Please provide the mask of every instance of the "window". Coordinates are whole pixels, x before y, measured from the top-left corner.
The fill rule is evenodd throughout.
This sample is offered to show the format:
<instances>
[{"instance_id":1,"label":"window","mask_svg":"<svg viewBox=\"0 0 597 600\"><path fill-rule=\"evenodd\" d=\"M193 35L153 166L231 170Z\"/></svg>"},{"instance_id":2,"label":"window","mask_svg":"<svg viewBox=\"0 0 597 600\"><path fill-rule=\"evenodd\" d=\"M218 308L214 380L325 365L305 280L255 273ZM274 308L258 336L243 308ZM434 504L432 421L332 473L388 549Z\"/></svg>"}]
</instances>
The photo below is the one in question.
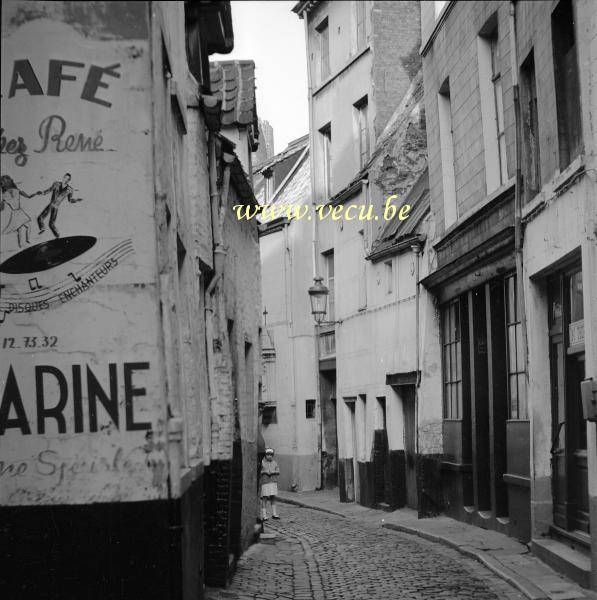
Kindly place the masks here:
<instances>
[{"instance_id":1,"label":"window","mask_svg":"<svg viewBox=\"0 0 597 600\"><path fill-rule=\"evenodd\" d=\"M539 150L536 83L534 57L532 50L521 67L521 106L524 152L523 150L524 168L524 196L525 202L530 201L539 191L541 184Z\"/></svg>"},{"instance_id":2,"label":"window","mask_svg":"<svg viewBox=\"0 0 597 600\"><path fill-rule=\"evenodd\" d=\"M264 175L265 183L264 181L265 193L265 197L264 199L266 204L270 202L274 194L274 178L272 170L268 170L266 175L265 171L263 175Z\"/></svg>"},{"instance_id":3,"label":"window","mask_svg":"<svg viewBox=\"0 0 597 600\"><path fill-rule=\"evenodd\" d=\"M386 397L377 397L377 404L376 419L375 430L386 430L387 426Z\"/></svg>"},{"instance_id":4,"label":"window","mask_svg":"<svg viewBox=\"0 0 597 600\"><path fill-rule=\"evenodd\" d=\"M443 409L444 419L462 419L462 370L461 337L460 304L458 300L447 305L443 311L443 354L444 384L444 404Z\"/></svg>"},{"instance_id":5,"label":"window","mask_svg":"<svg viewBox=\"0 0 597 600\"><path fill-rule=\"evenodd\" d=\"M365 47L367 39L366 38L366 15L367 3L363 0L355 0L355 7L356 33L357 52Z\"/></svg>"},{"instance_id":6,"label":"window","mask_svg":"<svg viewBox=\"0 0 597 600\"><path fill-rule=\"evenodd\" d=\"M442 178L444 213L444 224L445 230L457 220L457 214L455 184L453 138L452 127L451 104L449 82L447 78L440 88L438 95L438 111L439 121L440 151L442 167Z\"/></svg>"},{"instance_id":7,"label":"window","mask_svg":"<svg viewBox=\"0 0 597 600\"><path fill-rule=\"evenodd\" d=\"M307 399L305 403L306 417L308 419L313 419L315 418L315 414L316 400L314 399Z\"/></svg>"},{"instance_id":8,"label":"window","mask_svg":"<svg viewBox=\"0 0 597 600\"><path fill-rule=\"evenodd\" d=\"M359 154L359 165L362 169L369 160L369 138L368 115L368 102L367 97L365 97L354 105L356 112L356 123Z\"/></svg>"},{"instance_id":9,"label":"window","mask_svg":"<svg viewBox=\"0 0 597 600\"><path fill-rule=\"evenodd\" d=\"M359 310L364 310L367 305L367 297L366 266L367 262L365 259L367 253L366 250L366 242L364 232L364 230L359 230L359 239L361 248L361 252L359 258L360 269L359 280L359 288L358 303Z\"/></svg>"},{"instance_id":10,"label":"window","mask_svg":"<svg viewBox=\"0 0 597 600\"><path fill-rule=\"evenodd\" d=\"M334 356L336 351L335 344L335 331L330 331L325 333L321 333L319 339L319 348L321 357L325 357Z\"/></svg>"},{"instance_id":11,"label":"window","mask_svg":"<svg viewBox=\"0 0 597 600\"><path fill-rule=\"evenodd\" d=\"M334 251L332 250L323 255L326 280L326 285L329 291L328 300L328 306L327 321L335 321L335 276L334 255Z\"/></svg>"},{"instance_id":12,"label":"window","mask_svg":"<svg viewBox=\"0 0 597 600\"><path fill-rule=\"evenodd\" d=\"M262 417L262 425L266 426L277 423L277 417L276 406L268 405L263 408Z\"/></svg>"},{"instance_id":13,"label":"window","mask_svg":"<svg viewBox=\"0 0 597 600\"><path fill-rule=\"evenodd\" d=\"M384 267L386 283L386 293L390 295L393 291L393 260L388 260L384 262Z\"/></svg>"},{"instance_id":14,"label":"window","mask_svg":"<svg viewBox=\"0 0 597 600\"><path fill-rule=\"evenodd\" d=\"M496 29L494 35L491 39L491 56L492 78L495 106L497 135L499 155L499 163L500 183L503 184L508 180L504 118L503 99L498 38Z\"/></svg>"},{"instance_id":15,"label":"window","mask_svg":"<svg viewBox=\"0 0 597 600\"><path fill-rule=\"evenodd\" d=\"M522 340L522 327L518 312L517 285L516 275L505 278L506 332L506 337L508 361L508 387L509 409L509 418L523 420L528 418L526 394L525 361Z\"/></svg>"},{"instance_id":16,"label":"window","mask_svg":"<svg viewBox=\"0 0 597 600\"><path fill-rule=\"evenodd\" d=\"M490 193L508 180L503 101L497 22L497 13L494 13L481 30L477 39L479 70L479 83L484 143L487 193Z\"/></svg>"},{"instance_id":17,"label":"window","mask_svg":"<svg viewBox=\"0 0 597 600\"><path fill-rule=\"evenodd\" d=\"M331 124L328 124L320 129L321 146L323 159L324 194L324 202L327 202L331 198L332 175L332 159L331 136Z\"/></svg>"},{"instance_id":18,"label":"window","mask_svg":"<svg viewBox=\"0 0 597 600\"><path fill-rule=\"evenodd\" d=\"M581 151L581 116L580 95L573 11L571 0L561 0L552 14L551 20L555 86L559 150L560 171L564 170Z\"/></svg>"},{"instance_id":19,"label":"window","mask_svg":"<svg viewBox=\"0 0 597 600\"><path fill-rule=\"evenodd\" d=\"M319 33L320 53L320 81L322 82L329 77L330 73L329 37L328 19L326 17L316 29Z\"/></svg>"}]
</instances>

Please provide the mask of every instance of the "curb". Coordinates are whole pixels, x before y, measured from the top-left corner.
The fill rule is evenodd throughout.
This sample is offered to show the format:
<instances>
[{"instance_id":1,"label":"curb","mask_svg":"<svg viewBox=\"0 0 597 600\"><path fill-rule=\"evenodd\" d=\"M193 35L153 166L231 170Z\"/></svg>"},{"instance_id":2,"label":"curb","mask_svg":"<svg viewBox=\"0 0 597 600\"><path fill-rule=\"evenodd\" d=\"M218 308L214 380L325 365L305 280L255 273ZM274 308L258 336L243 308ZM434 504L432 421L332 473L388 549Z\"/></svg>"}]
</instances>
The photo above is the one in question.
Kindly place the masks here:
<instances>
[{"instance_id":1,"label":"curb","mask_svg":"<svg viewBox=\"0 0 597 600\"><path fill-rule=\"evenodd\" d=\"M417 536L432 542L441 544L456 550L462 554L478 561L499 577L514 587L522 593L530 600L549 600L549 596L527 579L520 576L499 562L495 557L466 546L459 545L447 537L426 532L412 527L384 522L383 528ZM315 506L296 500L278 496L277 500L283 503L327 513L344 518L356 519L333 510Z\"/></svg>"},{"instance_id":2,"label":"curb","mask_svg":"<svg viewBox=\"0 0 597 600\"><path fill-rule=\"evenodd\" d=\"M520 576L510 569L506 567L498 560L489 554L477 550L467 546L460 545L448 538L426 532L410 527L388 523L384 523L383 528L394 530L404 533L415 535L424 539L447 546L458 551L463 554L480 562L495 574L510 584L524 594L530 600L549 600L549 596L527 579Z\"/></svg>"},{"instance_id":3,"label":"curb","mask_svg":"<svg viewBox=\"0 0 597 600\"><path fill-rule=\"evenodd\" d=\"M277 501L283 503L310 509L335 515L343 518L347 518L346 515L332 510L311 505L293 499L283 498L277 495Z\"/></svg>"}]
</instances>

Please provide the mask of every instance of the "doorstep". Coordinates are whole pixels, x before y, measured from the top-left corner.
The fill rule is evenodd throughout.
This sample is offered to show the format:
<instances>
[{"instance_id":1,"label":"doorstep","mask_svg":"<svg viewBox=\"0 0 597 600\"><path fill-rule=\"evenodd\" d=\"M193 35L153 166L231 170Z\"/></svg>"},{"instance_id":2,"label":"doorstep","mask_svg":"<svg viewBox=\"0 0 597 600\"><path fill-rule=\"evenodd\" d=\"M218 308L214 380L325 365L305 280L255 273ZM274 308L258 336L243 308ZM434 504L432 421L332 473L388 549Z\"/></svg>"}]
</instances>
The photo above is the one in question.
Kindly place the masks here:
<instances>
[{"instance_id":1,"label":"doorstep","mask_svg":"<svg viewBox=\"0 0 597 600\"><path fill-rule=\"evenodd\" d=\"M543 539L533 539L531 545L533 553L546 563L571 579L579 583L583 588L590 588L591 570L591 557L557 540L549 538Z\"/></svg>"},{"instance_id":2,"label":"doorstep","mask_svg":"<svg viewBox=\"0 0 597 600\"><path fill-rule=\"evenodd\" d=\"M528 546L496 531L483 529L442 515L438 517L419 519L415 510L401 509L391 512L369 508L353 503L340 503L337 490L322 490L315 492L279 492L279 501L325 512L417 536L452 547L460 552L481 562L496 574L521 591L529 600L597 600L597 594L581 587L564 576L558 573L530 552Z\"/></svg>"}]
</instances>

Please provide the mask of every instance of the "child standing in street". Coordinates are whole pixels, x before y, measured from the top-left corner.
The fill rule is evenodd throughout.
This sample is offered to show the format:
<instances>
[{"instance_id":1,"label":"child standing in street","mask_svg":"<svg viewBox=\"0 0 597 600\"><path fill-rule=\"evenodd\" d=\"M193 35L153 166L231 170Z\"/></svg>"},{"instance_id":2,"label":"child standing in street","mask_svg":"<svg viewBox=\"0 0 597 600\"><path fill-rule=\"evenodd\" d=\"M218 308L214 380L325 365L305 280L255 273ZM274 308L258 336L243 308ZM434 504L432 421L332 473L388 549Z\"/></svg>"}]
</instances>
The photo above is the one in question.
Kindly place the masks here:
<instances>
[{"instance_id":1,"label":"child standing in street","mask_svg":"<svg viewBox=\"0 0 597 600\"><path fill-rule=\"evenodd\" d=\"M279 519L277 512L276 497L278 492L277 485L277 481L280 471L277 462L273 459L274 451L272 448L266 448L265 457L262 459L260 477L260 492L262 509L262 521L267 521L267 503L269 499L273 519Z\"/></svg>"}]
</instances>

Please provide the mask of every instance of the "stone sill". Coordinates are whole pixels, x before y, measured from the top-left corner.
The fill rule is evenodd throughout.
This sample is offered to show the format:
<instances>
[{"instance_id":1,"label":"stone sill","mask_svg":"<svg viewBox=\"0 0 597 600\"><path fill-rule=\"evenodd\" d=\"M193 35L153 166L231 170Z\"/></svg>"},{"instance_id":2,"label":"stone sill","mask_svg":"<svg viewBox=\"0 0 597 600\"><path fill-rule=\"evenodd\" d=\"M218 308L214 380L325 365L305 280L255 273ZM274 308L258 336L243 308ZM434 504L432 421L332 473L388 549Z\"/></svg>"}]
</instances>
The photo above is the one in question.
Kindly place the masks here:
<instances>
[{"instance_id":1,"label":"stone sill","mask_svg":"<svg viewBox=\"0 0 597 600\"><path fill-rule=\"evenodd\" d=\"M523 222L529 222L555 199L561 195L573 184L575 179L581 176L585 171L585 156L581 154L562 172L558 172L551 180L544 185L539 193L528 203L522 207L522 218Z\"/></svg>"},{"instance_id":2,"label":"stone sill","mask_svg":"<svg viewBox=\"0 0 597 600\"><path fill-rule=\"evenodd\" d=\"M453 223L448 229L444 231L440 238L431 243L434 249L450 236L457 230L465 225L469 220L495 201L498 197L502 196L512 188L514 188L516 179L513 177L492 192L480 202L466 212Z\"/></svg>"}]
</instances>

